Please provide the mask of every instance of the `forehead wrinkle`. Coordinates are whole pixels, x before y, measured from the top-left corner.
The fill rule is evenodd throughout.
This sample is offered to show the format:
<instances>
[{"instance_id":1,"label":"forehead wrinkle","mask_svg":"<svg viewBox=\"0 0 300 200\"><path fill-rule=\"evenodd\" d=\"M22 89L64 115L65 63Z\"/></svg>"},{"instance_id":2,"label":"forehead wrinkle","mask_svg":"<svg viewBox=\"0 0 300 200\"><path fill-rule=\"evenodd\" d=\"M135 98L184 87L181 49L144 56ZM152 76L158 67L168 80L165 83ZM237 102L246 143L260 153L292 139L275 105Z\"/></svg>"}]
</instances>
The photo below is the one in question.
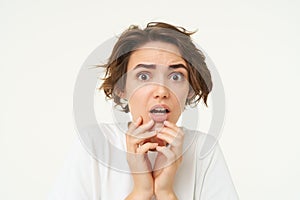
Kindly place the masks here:
<instances>
[{"instance_id":1,"label":"forehead wrinkle","mask_svg":"<svg viewBox=\"0 0 300 200\"><path fill-rule=\"evenodd\" d=\"M137 52L133 53L130 57L129 62L133 62L134 66L135 65L142 64L149 65L153 64L154 65L171 66L180 65L180 64L184 66L186 65L186 61L181 57L176 55L177 56L165 54L160 54L160 52L157 52L155 51L150 53L148 52ZM136 64L134 64L134 63L138 63Z\"/></svg>"},{"instance_id":2,"label":"forehead wrinkle","mask_svg":"<svg viewBox=\"0 0 300 200\"><path fill-rule=\"evenodd\" d=\"M127 69L131 70L135 68L138 64L148 64L146 65L153 64L159 66L159 65L163 66L167 66L180 64L185 65L187 64L185 60L185 58L184 60L179 52L179 49L175 45L167 43L162 43L152 42L154 43L149 43L145 45L135 49L130 56L128 66L127 64Z\"/></svg>"}]
</instances>

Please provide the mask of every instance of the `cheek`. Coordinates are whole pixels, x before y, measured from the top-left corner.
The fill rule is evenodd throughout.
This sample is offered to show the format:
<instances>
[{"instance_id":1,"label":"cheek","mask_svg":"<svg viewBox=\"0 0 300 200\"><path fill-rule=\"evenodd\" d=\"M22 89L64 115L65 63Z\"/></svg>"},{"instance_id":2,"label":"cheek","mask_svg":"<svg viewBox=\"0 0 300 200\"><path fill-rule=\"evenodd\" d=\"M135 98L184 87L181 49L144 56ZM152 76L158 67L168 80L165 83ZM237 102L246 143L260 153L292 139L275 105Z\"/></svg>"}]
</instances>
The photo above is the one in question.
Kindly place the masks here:
<instances>
[{"instance_id":1,"label":"cheek","mask_svg":"<svg viewBox=\"0 0 300 200\"><path fill-rule=\"evenodd\" d=\"M184 109L186 101L188 94L188 89L184 88L184 89L177 91L179 90L175 90L174 93L175 98L173 99L176 101L176 105L180 106L180 110L182 111Z\"/></svg>"},{"instance_id":2,"label":"cheek","mask_svg":"<svg viewBox=\"0 0 300 200\"><path fill-rule=\"evenodd\" d=\"M144 119L146 116L146 109L145 109L147 105L147 99L149 99L146 92L143 92L146 90L138 89L128 97L128 101L130 112L133 118L134 119L135 119L140 116L142 116Z\"/></svg>"},{"instance_id":3,"label":"cheek","mask_svg":"<svg viewBox=\"0 0 300 200\"><path fill-rule=\"evenodd\" d=\"M145 89L141 87L141 88L136 89L134 90L130 90L127 96L127 98L129 102L129 103L133 104L134 103L139 105L145 103L145 99L147 99L149 95L147 92L147 89Z\"/></svg>"}]
</instances>

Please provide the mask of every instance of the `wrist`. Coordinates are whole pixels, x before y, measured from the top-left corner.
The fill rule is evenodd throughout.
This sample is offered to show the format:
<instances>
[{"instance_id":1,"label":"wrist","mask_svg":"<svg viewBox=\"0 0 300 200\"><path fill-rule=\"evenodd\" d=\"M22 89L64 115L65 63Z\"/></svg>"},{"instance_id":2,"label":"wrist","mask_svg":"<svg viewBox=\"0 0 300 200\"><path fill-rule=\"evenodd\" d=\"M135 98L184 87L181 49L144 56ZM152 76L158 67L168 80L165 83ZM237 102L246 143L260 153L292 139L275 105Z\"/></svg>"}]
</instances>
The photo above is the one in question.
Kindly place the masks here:
<instances>
[{"instance_id":1,"label":"wrist","mask_svg":"<svg viewBox=\"0 0 300 200\"><path fill-rule=\"evenodd\" d=\"M153 195L153 191L152 193L150 189L150 191L144 190L134 189L126 198L126 200L151 200L154 194Z\"/></svg>"},{"instance_id":2,"label":"wrist","mask_svg":"<svg viewBox=\"0 0 300 200\"><path fill-rule=\"evenodd\" d=\"M173 192L175 191L157 191L156 190L155 195L157 199L158 200L166 200L164 199L172 200L176 200L178 199L175 193Z\"/></svg>"}]
</instances>

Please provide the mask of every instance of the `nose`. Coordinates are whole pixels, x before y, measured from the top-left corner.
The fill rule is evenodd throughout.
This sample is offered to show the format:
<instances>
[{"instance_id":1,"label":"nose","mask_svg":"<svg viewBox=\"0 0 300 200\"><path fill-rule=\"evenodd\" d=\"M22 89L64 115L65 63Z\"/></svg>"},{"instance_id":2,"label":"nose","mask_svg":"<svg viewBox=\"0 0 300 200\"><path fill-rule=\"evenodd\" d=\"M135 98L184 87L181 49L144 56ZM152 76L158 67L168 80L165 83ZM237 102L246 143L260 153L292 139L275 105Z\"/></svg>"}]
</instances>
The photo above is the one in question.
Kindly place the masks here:
<instances>
[{"instance_id":1,"label":"nose","mask_svg":"<svg viewBox=\"0 0 300 200\"><path fill-rule=\"evenodd\" d=\"M153 95L154 98L157 99L162 99L169 98L170 92L168 88L162 85L156 85L155 88Z\"/></svg>"}]
</instances>

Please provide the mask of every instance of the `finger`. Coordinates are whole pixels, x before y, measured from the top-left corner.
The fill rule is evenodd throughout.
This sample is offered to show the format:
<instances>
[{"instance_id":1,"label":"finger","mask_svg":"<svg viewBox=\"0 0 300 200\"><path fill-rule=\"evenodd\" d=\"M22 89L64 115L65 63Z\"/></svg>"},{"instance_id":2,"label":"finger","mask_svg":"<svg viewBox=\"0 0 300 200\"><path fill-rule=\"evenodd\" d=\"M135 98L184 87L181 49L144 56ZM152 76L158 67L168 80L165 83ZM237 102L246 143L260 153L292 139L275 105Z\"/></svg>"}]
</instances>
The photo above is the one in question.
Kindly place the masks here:
<instances>
[{"instance_id":1,"label":"finger","mask_svg":"<svg viewBox=\"0 0 300 200\"><path fill-rule=\"evenodd\" d=\"M158 138L168 143L169 144L171 144L175 142L175 137L168 135L169 134L158 133L157 135L157 139Z\"/></svg>"},{"instance_id":2,"label":"finger","mask_svg":"<svg viewBox=\"0 0 300 200\"><path fill-rule=\"evenodd\" d=\"M157 132L156 131L152 131L150 132L146 132L142 134L132 136L133 143L138 144L142 143L144 140L149 139L156 136L157 134Z\"/></svg>"},{"instance_id":3,"label":"finger","mask_svg":"<svg viewBox=\"0 0 300 200\"><path fill-rule=\"evenodd\" d=\"M164 127L159 131L157 132L160 133L161 133L169 135L173 137L177 137L179 134L179 133L168 127Z\"/></svg>"},{"instance_id":4,"label":"finger","mask_svg":"<svg viewBox=\"0 0 300 200\"><path fill-rule=\"evenodd\" d=\"M157 133L157 138L158 138L164 141L170 145L170 148L167 149L169 149L175 153L175 155L180 156L182 155L183 141L184 136L180 135L179 134L175 137L166 133L159 133L158 135Z\"/></svg>"},{"instance_id":5,"label":"finger","mask_svg":"<svg viewBox=\"0 0 300 200\"><path fill-rule=\"evenodd\" d=\"M144 143L144 141L151 138L156 136L157 133L154 131L150 132L147 132L144 134L137 136L126 135L126 139L127 151L133 153L131 152L135 152L135 151L139 145Z\"/></svg>"},{"instance_id":6,"label":"finger","mask_svg":"<svg viewBox=\"0 0 300 200\"><path fill-rule=\"evenodd\" d=\"M172 150L174 149L172 148L176 148L176 152L180 152L181 150L182 149L178 147L182 147L183 142L182 138L178 137L174 137L166 134L159 133L158 135L157 133L157 138L158 138L164 141L171 146Z\"/></svg>"},{"instance_id":7,"label":"finger","mask_svg":"<svg viewBox=\"0 0 300 200\"><path fill-rule=\"evenodd\" d=\"M139 126L132 132L132 135L138 135L150 130L153 126L154 125L154 121L152 119L146 123Z\"/></svg>"},{"instance_id":8,"label":"finger","mask_svg":"<svg viewBox=\"0 0 300 200\"><path fill-rule=\"evenodd\" d=\"M129 134L133 132L137 127L138 129L138 126L140 126L142 122L142 117L140 116L135 120L137 121L133 121L135 122L130 123L127 133L129 133Z\"/></svg>"},{"instance_id":9,"label":"finger","mask_svg":"<svg viewBox=\"0 0 300 200\"><path fill-rule=\"evenodd\" d=\"M156 150L161 153L166 157L167 161L167 163L169 163L175 161L176 157L176 154L167 147L164 147L158 146L157 145Z\"/></svg>"},{"instance_id":10,"label":"finger","mask_svg":"<svg viewBox=\"0 0 300 200\"><path fill-rule=\"evenodd\" d=\"M156 149L156 148L158 145L158 143L153 143L147 142L149 143L146 143L137 148L136 152L140 154L143 154L148 152L149 150Z\"/></svg>"},{"instance_id":11,"label":"finger","mask_svg":"<svg viewBox=\"0 0 300 200\"><path fill-rule=\"evenodd\" d=\"M164 121L164 126L167 127L168 127L173 130L177 133L183 134L183 132L177 125L172 123L173 122L168 121Z\"/></svg>"},{"instance_id":12,"label":"finger","mask_svg":"<svg viewBox=\"0 0 300 200\"><path fill-rule=\"evenodd\" d=\"M158 133L158 137L165 140L166 142L170 144L173 143L179 144L183 143L184 135L182 134L180 134L176 132L172 129L165 127Z\"/></svg>"},{"instance_id":13,"label":"finger","mask_svg":"<svg viewBox=\"0 0 300 200\"><path fill-rule=\"evenodd\" d=\"M135 151L139 145L143 144L145 140L149 139L156 136L156 131L150 131L152 132L147 132L143 134L137 135L139 136L126 135L126 143L128 152L135 152Z\"/></svg>"},{"instance_id":14,"label":"finger","mask_svg":"<svg viewBox=\"0 0 300 200\"><path fill-rule=\"evenodd\" d=\"M144 124L141 124L142 120L142 117L140 117L136 120L138 121L132 122L129 126L129 130L128 128L127 134L132 135L137 135L144 132L148 130L154 125L154 121L152 120L151 120Z\"/></svg>"}]
</instances>

